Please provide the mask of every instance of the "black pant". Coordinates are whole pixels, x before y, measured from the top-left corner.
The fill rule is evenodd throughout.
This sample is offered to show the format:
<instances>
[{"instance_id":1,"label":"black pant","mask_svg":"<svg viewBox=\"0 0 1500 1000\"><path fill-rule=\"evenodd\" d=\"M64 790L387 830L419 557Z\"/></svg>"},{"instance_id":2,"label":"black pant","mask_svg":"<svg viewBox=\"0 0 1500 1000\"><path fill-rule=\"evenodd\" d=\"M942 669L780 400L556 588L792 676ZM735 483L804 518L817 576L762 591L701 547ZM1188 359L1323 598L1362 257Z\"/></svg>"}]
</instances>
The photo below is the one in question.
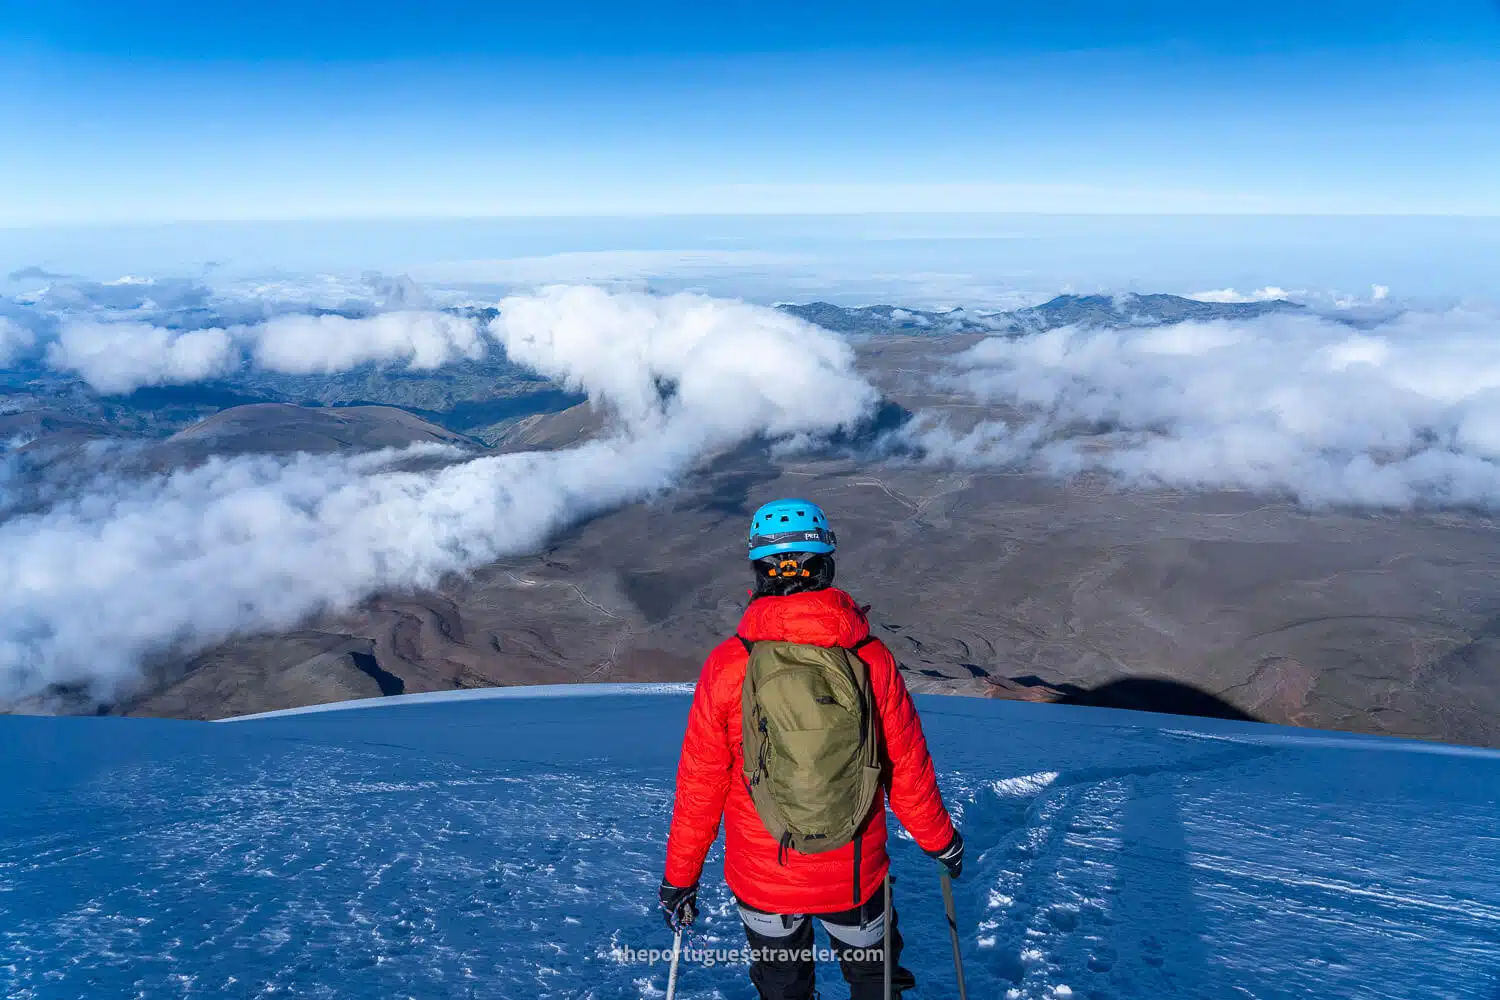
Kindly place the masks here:
<instances>
[{"instance_id":1,"label":"black pant","mask_svg":"<svg viewBox=\"0 0 1500 1000\"><path fill-rule=\"evenodd\" d=\"M815 996L815 963L812 957L815 939L810 915L771 915L740 904L749 946L757 955L750 968L750 978L764 1000L812 1000ZM883 935L869 940L883 925L875 926L884 914L883 888L859 907L835 913L815 915L829 934L831 950L837 954L843 975L850 987L851 1000L882 1000L884 980ZM893 997L915 986L914 974L898 965L902 944L894 907L891 912L891 950ZM750 925L754 923L782 933L763 933Z\"/></svg>"}]
</instances>

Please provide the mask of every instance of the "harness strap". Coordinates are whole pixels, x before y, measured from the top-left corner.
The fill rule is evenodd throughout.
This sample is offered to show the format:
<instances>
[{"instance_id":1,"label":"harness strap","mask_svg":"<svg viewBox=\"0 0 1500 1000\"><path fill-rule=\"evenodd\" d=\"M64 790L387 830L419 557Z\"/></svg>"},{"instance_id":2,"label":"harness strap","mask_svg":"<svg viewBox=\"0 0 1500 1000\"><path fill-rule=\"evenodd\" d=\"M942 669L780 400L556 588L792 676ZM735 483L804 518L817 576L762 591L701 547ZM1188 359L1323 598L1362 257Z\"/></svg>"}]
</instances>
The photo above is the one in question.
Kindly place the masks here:
<instances>
[{"instance_id":1,"label":"harness strap","mask_svg":"<svg viewBox=\"0 0 1500 1000\"><path fill-rule=\"evenodd\" d=\"M853 844L853 889L854 905L858 906L861 902L861 870L862 840L861 831L857 829L855 833Z\"/></svg>"}]
</instances>

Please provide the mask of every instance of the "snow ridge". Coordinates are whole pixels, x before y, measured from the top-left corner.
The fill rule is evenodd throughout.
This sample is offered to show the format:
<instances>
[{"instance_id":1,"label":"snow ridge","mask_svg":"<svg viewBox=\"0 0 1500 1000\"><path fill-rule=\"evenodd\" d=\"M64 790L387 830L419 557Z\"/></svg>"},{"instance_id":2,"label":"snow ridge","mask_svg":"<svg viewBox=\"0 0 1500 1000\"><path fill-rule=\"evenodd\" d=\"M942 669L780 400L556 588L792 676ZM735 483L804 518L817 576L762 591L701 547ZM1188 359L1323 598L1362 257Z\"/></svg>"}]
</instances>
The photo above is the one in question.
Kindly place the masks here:
<instances>
[{"instance_id":1,"label":"snow ridge","mask_svg":"<svg viewBox=\"0 0 1500 1000\"><path fill-rule=\"evenodd\" d=\"M503 699L522 699L648 695L691 694L695 686L692 682L673 683L613 683L526 685L418 693L350 700L232 717L215 721L228 723L360 709Z\"/></svg>"}]
</instances>

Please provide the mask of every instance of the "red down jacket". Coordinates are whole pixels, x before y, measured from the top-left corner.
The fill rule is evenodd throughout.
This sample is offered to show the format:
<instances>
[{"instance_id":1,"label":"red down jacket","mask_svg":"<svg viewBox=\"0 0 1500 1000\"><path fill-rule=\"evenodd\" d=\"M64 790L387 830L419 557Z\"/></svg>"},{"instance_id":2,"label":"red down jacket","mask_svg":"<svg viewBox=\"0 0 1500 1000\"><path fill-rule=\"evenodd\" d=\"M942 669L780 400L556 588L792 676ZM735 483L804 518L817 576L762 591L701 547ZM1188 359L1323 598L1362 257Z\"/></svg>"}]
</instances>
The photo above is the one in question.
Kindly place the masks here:
<instances>
[{"instance_id":1,"label":"red down jacket","mask_svg":"<svg viewBox=\"0 0 1500 1000\"><path fill-rule=\"evenodd\" d=\"M762 824L743 780L741 701L748 654L740 639L732 637L713 649L702 670L691 709L678 770L674 810L667 847L665 880L675 886L695 885L723 817L726 831L725 872L730 889L742 901L755 909L782 914L815 914L845 911L878 891L888 869L884 792L878 794L873 814L860 838L859 885L856 893L854 844L812 856L789 851L778 861L778 845ZM950 843L955 832L937 785L932 762L914 704L889 650L877 639L856 651L867 665L882 724L885 751L890 763L889 801L893 812L924 850L938 852ZM781 597L763 597L749 604L737 634L752 641L781 640L849 648L870 634L867 619L848 594L836 588Z\"/></svg>"}]
</instances>

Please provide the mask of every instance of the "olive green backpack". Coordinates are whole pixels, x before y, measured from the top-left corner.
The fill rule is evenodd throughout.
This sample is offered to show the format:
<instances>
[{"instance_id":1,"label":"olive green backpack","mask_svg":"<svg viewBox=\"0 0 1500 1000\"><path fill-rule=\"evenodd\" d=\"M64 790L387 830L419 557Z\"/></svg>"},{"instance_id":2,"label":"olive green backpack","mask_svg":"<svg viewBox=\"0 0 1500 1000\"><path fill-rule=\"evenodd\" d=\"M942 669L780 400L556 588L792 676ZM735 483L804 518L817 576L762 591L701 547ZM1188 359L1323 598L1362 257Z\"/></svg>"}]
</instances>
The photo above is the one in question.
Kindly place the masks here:
<instances>
[{"instance_id":1,"label":"olive green backpack","mask_svg":"<svg viewBox=\"0 0 1500 1000\"><path fill-rule=\"evenodd\" d=\"M752 642L741 638L749 654L742 696L744 778L760 818L782 849L808 854L832 851L854 841L870 811L882 776L879 721L867 667L855 651L872 638L868 637L851 649L777 641Z\"/></svg>"}]
</instances>

